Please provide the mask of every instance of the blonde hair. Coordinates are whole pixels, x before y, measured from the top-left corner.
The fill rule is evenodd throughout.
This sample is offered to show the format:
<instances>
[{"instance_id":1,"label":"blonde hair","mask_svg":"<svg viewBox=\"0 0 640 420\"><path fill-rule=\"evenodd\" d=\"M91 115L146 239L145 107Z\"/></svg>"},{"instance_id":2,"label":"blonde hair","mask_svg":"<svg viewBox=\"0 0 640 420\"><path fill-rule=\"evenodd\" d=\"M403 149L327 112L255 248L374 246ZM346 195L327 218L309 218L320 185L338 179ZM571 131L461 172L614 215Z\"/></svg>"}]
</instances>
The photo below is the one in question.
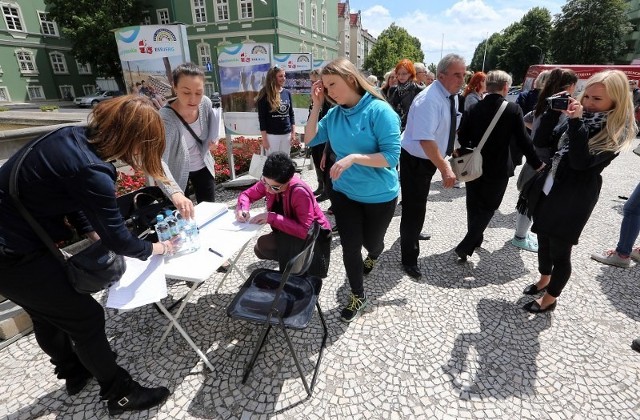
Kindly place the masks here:
<instances>
[{"instance_id":1,"label":"blonde hair","mask_svg":"<svg viewBox=\"0 0 640 420\"><path fill-rule=\"evenodd\" d=\"M140 170L152 177L162 181L166 180L161 161L166 142L164 125L160 116L150 99L144 96L136 95L125 95L101 102L94 108L89 118L89 141L94 144L100 157L107 161L119 159L130 165L136 170Z\"/></svg>"},{"instance_id":2,"label":"blonde hair","mask_svg":"<svg viewBox=\"0 0 640 420\"><path fill-rule=\"evenodd\" d=\"M605 89L613 102L613 107L608 116L606 122L605 129L601 131L590 139L588 144L591 154L597 154L603 152L617 152L627 149L635 138L638 128L635 121L633 102L626 75L621 70L606 70L595 74L588 79L579 99L581 103L585 92L592 86L598 83L604 85Z\"/></svg>"},{"instance_id":3,"label":"blonde hair","mask_svg":"<svg viewBox=\"0 0 640 420\"><path fill-rule=\"evenodd\" d=\"M360 95L364 96L366 92L381 100L385 100L381 93L373 86L369 83L366 79L348 59L341 57L332 61L322 69L322 75L334 75L339 76ZM335 103L328 96L327 98L330 102Z\"/></svg>"},{"instance_id":4,"label":"blonde hair","mask_svg":"<svg viewBox=\"0 0 640 420\"><path fill-rule=\"evenodd\" d=\"M285 70L278 66L274 66L268 70L266 77L264 86L261 89L255 99L258 101L265 96L272 112L276 112L280 108L281 104L280 95L280 88L277 83L277 76L279 72L285 72Z\"/></svg>"}]
</instances>

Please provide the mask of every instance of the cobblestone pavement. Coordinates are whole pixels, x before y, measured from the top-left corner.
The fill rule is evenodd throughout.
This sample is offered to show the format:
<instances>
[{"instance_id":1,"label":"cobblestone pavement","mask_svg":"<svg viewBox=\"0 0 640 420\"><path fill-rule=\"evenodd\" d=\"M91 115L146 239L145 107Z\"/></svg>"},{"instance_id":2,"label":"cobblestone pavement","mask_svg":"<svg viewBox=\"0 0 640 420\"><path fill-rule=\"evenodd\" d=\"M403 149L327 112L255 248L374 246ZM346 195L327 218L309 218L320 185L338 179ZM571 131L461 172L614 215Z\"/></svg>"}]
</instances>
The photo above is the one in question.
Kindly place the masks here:
<instances>
[{"instance_id":1,"label":"cobblestone pavement","mask_svg":"<svg viewBox=\"0 0 640 420\"><path fill-rule=\"evenodd\" d=\"M399 207L386 235L386 249L364 284L373 301L372 310L349 325L338 320L348 295L339 239L335 237L330 276L325 280L320 301L329 325L329 338L313 398L307 399L282 335L273 331L246 385L241 384L242 371L257 338L258 328L226 317L225 310L242 280L232 274L218 292L214 293L222 274L216 274L196 292L180 320L217 369L210 373L175 329L157 352L153 349L168 321L150 306L120 314L107 310L107 331L120 363L144 384L165 385L174 393L163 406L129 416L142 419L308 419L489 418L518 419L615 419L640 418L640 355L630 349L630 341L640 334L638 302L640 267L625 269L600 265L589 258L590 253L616 245L624 195L629 195L639 180L636 169L640 161L633 153L622 154L604 173L605 180L600 201L574 252L572 277L553 313L530 317L520 307L531 299L520 294L523 288L537 279L537 254L517 249L510 244L514 228L515 180L511 181L504 202L488 228L482 248L466 264L458 265L452 249L465 233L465 189L443 190L438 179L432 184L425 227L433 239L421 243L420 266L425 276L418 282L404 274L399 263ZM32 334L0 351L0 417L12 419L107 418L106 406L99 400L97 383L93 380L79 395L68 397ZM300 349L303 367L310 377L319 349L320 329L315 318L308 332L293 332L294 342ZM260 265L249 247L239 263L248 273ZM237 191L223 191L220 196L230 205L234 204ZM178 295L186 290L184 284L172 281L169 293ZM305 170L301 175L315 187L313 171Z\"/></svg>"}]
</instances>

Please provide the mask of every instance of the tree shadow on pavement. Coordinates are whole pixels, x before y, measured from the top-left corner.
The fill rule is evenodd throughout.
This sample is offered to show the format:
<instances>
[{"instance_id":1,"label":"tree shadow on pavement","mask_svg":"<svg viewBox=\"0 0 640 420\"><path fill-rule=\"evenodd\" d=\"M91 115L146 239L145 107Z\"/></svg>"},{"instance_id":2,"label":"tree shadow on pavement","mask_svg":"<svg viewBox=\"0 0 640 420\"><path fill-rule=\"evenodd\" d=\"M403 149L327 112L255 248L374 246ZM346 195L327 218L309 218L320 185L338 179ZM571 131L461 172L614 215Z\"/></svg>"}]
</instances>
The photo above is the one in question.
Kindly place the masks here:
<instances>
[{"instance_id":1,"label":"tree shadow on pavement","mask_svg":"<svg viewBox=\"0 0 640 420\"><path fill-rule=\"evenodd\" d=\"M602 265L600 274L595 278L600 285L602 291L609 301L617 311L636 321L640 321L640 311L638 308L638 297L640 294L640 263L635 263L629 268L622 268L606 265Z\"/></svg>"},{"instance_id":2,"label":"tree shadow on pavement","mask_svg":"<svg viewBox=\"0 0 640 420\"><path fill-rule=\"evenodd\" d=\"M514 303L496 299L481 299L476 307L481 331L462 333L457 336L447 365L443 366L443 370L450 380L452 389L461 399L469 400L473 398L507 399L513 396L520 398L534 395L537 375L537 356L540 349L539 334L551 325L551 319L548 314L533 316L521 309L526 296Z\"/></svg>"}]
</instances>

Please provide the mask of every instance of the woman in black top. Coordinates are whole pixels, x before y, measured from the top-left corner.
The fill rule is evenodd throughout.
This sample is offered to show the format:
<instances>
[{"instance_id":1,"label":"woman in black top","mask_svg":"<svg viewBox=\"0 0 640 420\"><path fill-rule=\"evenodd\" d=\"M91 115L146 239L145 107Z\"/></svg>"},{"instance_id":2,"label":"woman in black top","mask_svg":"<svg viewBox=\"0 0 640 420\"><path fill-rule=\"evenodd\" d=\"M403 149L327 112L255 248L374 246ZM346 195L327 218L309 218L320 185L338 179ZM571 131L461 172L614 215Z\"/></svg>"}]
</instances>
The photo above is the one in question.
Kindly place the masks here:
<instances>
[{"instance_id":1,"label":"woman in black top","mask_svg":"<svg viewBox=\"0 0 640 420\"><path fill-rule=\"evenodd\" d=\"M412 61L407 59L400 60L395 68L395 73L397 80L397 84L393 90L390 90L390 94L388 101L399 116L401 120L401 131L404 131L406 124L410 106L413 100L418 93L424 88L416 82L416 72Z\"/></svg>"},{"instance_id":2,"label":"woman in black top","mask_svg":"<svg viewBox=\"0 0 640 420\"><path fill-rule=\"evenodd\" d=\"M256 97L258 111L258 115L262 140L262 145L267 152L269 154L279 151L289 154L291 147L291 141L295 141L295 125L293 103L291 92L284 88L286 78L284 69L276 66L268 70L266 77L265 84Z\"/></svg>"}]
</instances>

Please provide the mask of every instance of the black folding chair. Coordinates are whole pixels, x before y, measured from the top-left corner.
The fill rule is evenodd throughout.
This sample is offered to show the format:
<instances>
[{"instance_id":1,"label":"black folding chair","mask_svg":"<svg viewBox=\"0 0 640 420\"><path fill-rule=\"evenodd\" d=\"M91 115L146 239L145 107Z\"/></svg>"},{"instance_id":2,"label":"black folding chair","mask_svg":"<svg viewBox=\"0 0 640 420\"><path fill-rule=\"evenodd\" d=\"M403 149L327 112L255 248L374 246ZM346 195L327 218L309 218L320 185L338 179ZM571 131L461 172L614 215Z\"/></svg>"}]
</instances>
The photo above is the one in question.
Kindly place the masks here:
<instances>
[{"instance_id":1,"label":"black folding chair","mask_svg":"<svg viewBox=\"0 0 640 420\"><path fill-rule=\"evenodd\" d=\"M315 222L307 238L304 249L288 262L283 272L267 269L254 270L234 298L227 310L227 315L234 319L239 319L263 325L262 331L251 358L244 371L242 383L246 382L272 326L280 326L283 332L308 396L312 395L328 334L327 326L319 304L318 299L322 284L322 279L306 274L312 260L315 243L320 231L320 225ZM310 387L307 382L287 329L302 330L307 327L316 307L323 329L323 337Z\"/></svg>"}]
</instances>

